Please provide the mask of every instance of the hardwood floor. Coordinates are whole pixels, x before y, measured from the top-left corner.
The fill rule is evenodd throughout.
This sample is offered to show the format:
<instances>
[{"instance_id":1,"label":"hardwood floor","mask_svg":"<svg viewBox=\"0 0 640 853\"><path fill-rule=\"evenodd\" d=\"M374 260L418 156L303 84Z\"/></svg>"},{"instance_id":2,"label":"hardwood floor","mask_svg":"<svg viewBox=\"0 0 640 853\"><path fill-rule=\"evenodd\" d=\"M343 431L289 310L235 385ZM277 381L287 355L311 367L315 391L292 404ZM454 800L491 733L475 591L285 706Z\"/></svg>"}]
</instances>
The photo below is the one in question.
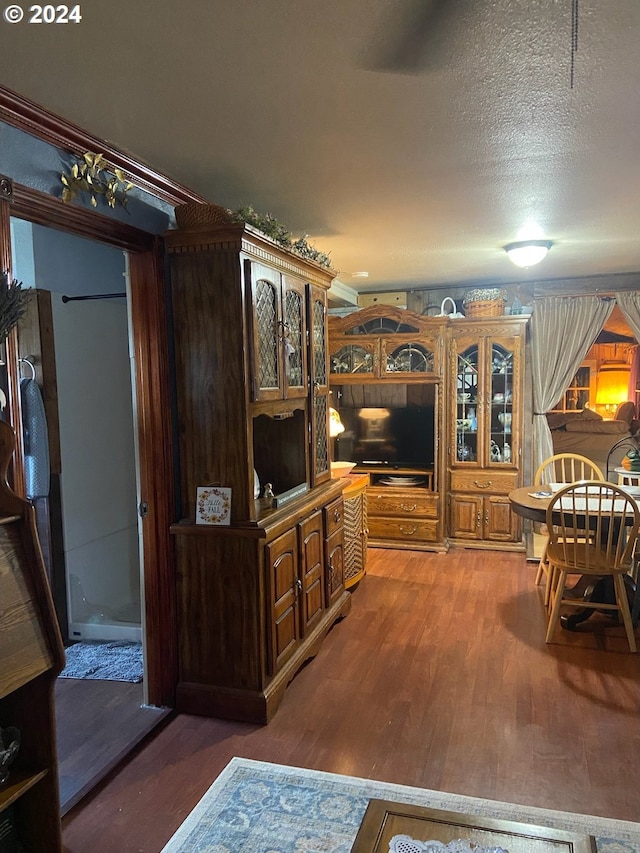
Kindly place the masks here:
<instances>
[{"instance_id":1,"label":"hardwood floor","mask_svg":"<svg viewBox=\"0 0 640 853\"><path fill-rule=\"evenodd\" d=\"M559 629L554 645L544 644L545 620L540 588L534 586L536 566L521 555L459 549L444 555L370 549L367 575L354 592L352 613L331 631L317 657L294 678L273 721L266 727L181 715L172 719L91 797L64 818L63 836L67 853L158 853L233 755L530 805L640 821L640 656L629 654L623 630L598 614L574 634Z\"/></svg>"},{"instance_id":2,"label":"hardwood floor","mask_svg":"<svg viewBox=\"0 0 640 853\"><path fill-rule=\"evenodd\" d=\"M169 714L168 710L143 706L143 684L86 679L57 678L55 687L56 727L61 808L63 815L114 768L123 757Z\"/></svg>"}]
</instances>

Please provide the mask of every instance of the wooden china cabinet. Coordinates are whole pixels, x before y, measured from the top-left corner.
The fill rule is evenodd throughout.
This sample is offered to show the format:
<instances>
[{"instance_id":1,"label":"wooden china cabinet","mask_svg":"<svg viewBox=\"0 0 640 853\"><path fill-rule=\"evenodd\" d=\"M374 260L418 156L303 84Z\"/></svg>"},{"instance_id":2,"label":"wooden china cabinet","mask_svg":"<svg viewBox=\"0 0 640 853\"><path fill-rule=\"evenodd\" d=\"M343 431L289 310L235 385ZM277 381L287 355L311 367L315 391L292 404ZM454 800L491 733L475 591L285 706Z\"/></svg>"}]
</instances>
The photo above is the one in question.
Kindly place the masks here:
<instances>
[{"instance_id":1,"label":"wooden china cabinet","mask_svg":"<svg viewBox=\"0 0 640 853\"><path fill-rule=\"evenodd\" d=\"M444 419L443 391L446 318L428 318L394 306L375 305L341 318L332 316L329 321L330 375L333 403L340 413L346 431L336 438L337 457L357 463L355 471L369 474L370 485L366 488L369 544L394 548L437 551L446 549L443 513L443 444L439 439L443 435Z\"/></svg>"},{"instance_id":2,"label":"wooden china cabinet","mask_svg":"<svg viewBox=\"0 0 640 853\"><path fill-rule=\"evenodd\" d=\"M449 372L448 461L450 484L448 529L450 542L494 549L521 546L521 530L518 518L510 509L508 492L522 484L522 443L524 355L526 320L507 317L492 320L482 319L451 320L449 326Z\"/></svg>"},{"instance_id":3,"label":"wooden china cabinet","mask_svg":"<svg viewBox=\"0 0 640 853\"><path fill-rule=\"evenodd\" d=\"M330 478L327 319L326 299L333 273L284 250L249 225L231 224L167 233L171 283L179 466L179 522L172 527L176 542L179 673L175 705L180 711L266 723L277 708L288 682L318 647L333 623L348 612L351 601L344 585L343 482ZM229 526L195 524L196 488L215 484L232 489ZM268 483L274 497L263 497Z\"/></svg>"},{"instance_id":4,"label":"wooden china cabinet","mask_svg":"<svg viewBox=\"0 0 640 853\"><path fill-rule=\"evenodd\" d=\"M428 317L390 306L378 305L329 321L330 376L334 403L346 429L336 440L338 458L357 462L355 472L367 472L372 480L367 490L369 545L418 550L445 550L450 544L512 550L522 548L520 522L511 510L507 494L522 482L522 442L525 333L527 318L508 317L491 319ZM414 431L401 430L401 412L416 425Z\"/></svg>"}]
</instances>

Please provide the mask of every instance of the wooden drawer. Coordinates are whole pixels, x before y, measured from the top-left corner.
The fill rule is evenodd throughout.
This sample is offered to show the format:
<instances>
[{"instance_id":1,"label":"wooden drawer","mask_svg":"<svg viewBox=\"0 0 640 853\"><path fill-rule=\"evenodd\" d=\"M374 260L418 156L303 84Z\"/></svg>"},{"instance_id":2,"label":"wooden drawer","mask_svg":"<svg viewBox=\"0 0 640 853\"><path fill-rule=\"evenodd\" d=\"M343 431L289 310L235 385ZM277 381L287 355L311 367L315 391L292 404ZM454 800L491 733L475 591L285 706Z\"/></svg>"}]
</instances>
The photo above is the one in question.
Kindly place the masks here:
<instances>
[{"instance_id":1,"label":"wooden drawer","mask_svg":"<svg viewBox=\"0 0 640 853\"><path fill-rule=\"evenodd\" d=\"M437 541L437 534L438 520L410 517L401 518L373 517L369 516L369 533L370 539L378 539L401 540L405 542L417 541L430 542Z\"/></svg>"},{"instance_id":2,"label":"wooden drawer","mask_svg":"<svg viewBox=\"0 0 640 853\"><path fill-rule=\"evenodd\" d=\"M499 472L491 470L457 471L451 473L451 491L460 491L481 493L508 493L517 487L518 474L514 471Z\"/></svg>"},{"instance_id":3,"label":"wooden drawer","mask_svg":"<svg viewBox=\"0 0 640 853\"><path fill-rule=\"evenodd\" d=\"M370 516L420 516L438 518L438 495L421 491L409 491L405 489L394 489L393 487L379 488L372 487L367 490L367 503Z\"/></svg>"},{"instance_id":4,"label":"wooden drawer","mask_svg":"<svg viewBox=\"0 0 640 853\"><path fill-rule=\"evenodd\" d=\"M325 523L325 537L329 538L335 531L340 529L343 525L344 515L343 499L342 495L324 507Z\"/></svg>"}]
</instances>

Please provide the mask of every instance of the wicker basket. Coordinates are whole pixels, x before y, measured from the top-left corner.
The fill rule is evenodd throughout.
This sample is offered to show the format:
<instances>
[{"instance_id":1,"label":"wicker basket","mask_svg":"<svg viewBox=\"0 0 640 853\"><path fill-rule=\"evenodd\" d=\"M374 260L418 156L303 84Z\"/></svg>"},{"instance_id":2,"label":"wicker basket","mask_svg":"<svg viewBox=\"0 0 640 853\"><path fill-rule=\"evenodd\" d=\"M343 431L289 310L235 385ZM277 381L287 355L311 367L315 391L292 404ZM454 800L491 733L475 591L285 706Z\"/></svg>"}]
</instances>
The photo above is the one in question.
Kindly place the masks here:
<instances>
[{"instance_id":1,"label":"wicker basket","mask_svg":"<svg viewBox=\"0 0 640 853\"><path fill-rule=\"evenodd\" d=\"M465 316L471 318L482 318L503 316L505 301L501 299L495 300L481 300L464 303L463 306Z\"/></svg>"},{"instance_id":2,"label":"wicker basket","mask_svg":"<svg viewBox=\"0 0 640 853\"><path fill-rule=\"evenodd\" d=\"M190 203L175 207L175 215L177 226L182 229L198 228L213 225L229 223L234 221L232 213L226 208L218 205L198 203Z\"/></svg>"}]
</instances>

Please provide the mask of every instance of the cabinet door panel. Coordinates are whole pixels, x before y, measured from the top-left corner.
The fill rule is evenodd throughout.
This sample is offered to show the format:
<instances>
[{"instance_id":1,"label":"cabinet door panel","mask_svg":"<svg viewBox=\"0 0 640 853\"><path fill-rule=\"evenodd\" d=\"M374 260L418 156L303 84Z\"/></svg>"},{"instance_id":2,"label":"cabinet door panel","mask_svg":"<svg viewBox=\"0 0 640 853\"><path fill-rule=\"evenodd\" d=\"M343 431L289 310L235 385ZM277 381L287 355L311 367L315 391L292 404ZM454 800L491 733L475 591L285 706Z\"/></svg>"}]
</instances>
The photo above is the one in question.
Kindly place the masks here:
<instances>
[{"instance_id":1,"label":"cabinet door panel","mask_svg":"<svg viewBox=\"0 0 640 853\"><path fill-rule=\"evenodd\" d=\"M327 606L331 606L332 603L340 597L344 589L344 543L343 526L333 532L326 540L326 545L327 557L326 564L327 568L326 573Z\"/></svg>"},{"instance_id":2,"label":"cabinet door panel","mask_svg":"<svg viewBox=\"0 0 640 853\"><path fill-rule=\"evenodd\" d=\"M454 393L455 397L451 427L455 452L454 465L476 465L482 462L483 449L486 439L486 428L482 415L484 396L482 362L482 350L480 344L476 342L469 344L465 339L453 340L455 379Z\"/></svg>"},{"instance_id":3,"label":"cabinet door panel","mask_svg":"<svg viewBox=\"0 0 640 853\"><path fill-rule=\"evenodd\" d=\"M250 323L253 372L252 398L257 401L279 399L283 397L284 391L282 334L283 328L281 301L281 285L279 273L265 266L247 262L247 273L251 288L251 300Z\"/></svg>"},{"instance_id":4,"label":"cabinet door panel","mask_svg":"<svg viewBox=\"0 0 640 853\"><path fill-rule=\"evenodd\" d=\"M484 534L486 539L497 541L515 541L516 535L517 519L511 509L509 499L502 497L493 496L485 498Z\"/></svg>"},{"instance_id":5,"label":"cabinet door panel","mask_svg":"<svg viewBox=\"0 0 640 853\"><path fill-rule=\"evenodd\" d=\"M381 375L391 377L399 381L399 377L413 378L436 373L435 346L427 344L421 340L413 340L381 339Z\"/></svg>"},{"instance_id":6,"label":"cabinet door panel","mask_svg":"<svg viewBox=\"0 0 640 853\"><path fill-rule=\"evenodd\" d=\"M326 291L314 285L310 285L308 311L310 330L310 348L309 355L311 379L311 456L312 464L311 477L312 485L317 485L330 479L329 422L329 378L327 332L327 298Z\"/></svg>"},{"instance_id":7,"label":"cabinet door panel","mask_svg":"<svg viewBox=\"0 0 640 853\"><path fill-rule=\"evenodd\" d=\"M360 382L366 377L373 377L376 372L376 346L374 342L368 341L362 342L358 341L354 342L349 341L338 343L331 353L330 358L330 373L339 377L341 382L353 380Z\"/></svg>"},{"instance_id":8,"label":"cabinet door panel","mask_svg":"<svg viewBox=\"0 0 640 853\"><path fill-rule=\"evenodd\" d=\"M456 538L477 539L482 538L482 520L483 498L472 495L455 495L451 497L450 530L451 536Z\"/></svg>"},{"instance_id":9,"label":"cabinet door panel","mask_svg":"<svg viewBox=\"0 0 640 853\"><path fill-rule=\"evenodd\" d=\"M309 631L322 614L324 603L323 587L324 571L324 559L322 514L319 510L299 525L301 556L300 574L302 583L302 605L301 609L302 631L303 635Z\"/></svg>"},{"instance_id":10,"label":"cabinet door panel","mask_svg":"<svg viewBox=\"0 0 640 853\"><path fill-rule=\"evenodd\" d=\"M488 465L493 468L511 464L518 453L518 448L514 441L518 424L514 423L518 410L518 390L514 371L517 354L515 347L517 339L506 338L502 340L493 340L489 351L488 382L489 418L490 444L488 448Z\"/></svg>"},{"instance_id":11,"label":"cabinet door panel","mask_svg":"<svg viewBox=\"0 0 640 853\"><path fill-rule=\"evenodd\" d=\"M285 385L284 396L288 399L305 397L307 393L307 356L306 303L305 284L297 281L288 276L283 276L283 302L282 306L283 320L282 326L279 332L280 344L283 348L283 358Z\"/></svg>"},{"instance_id":12,"label":"cabinet door panel","mask_svg":"<svg viewBox=\"0 0 640 853\"><path fill-rule=\"evenodd\" d=\"M271 595L271 651L272 671L276 672L292 654L300 639L298 612L298 553L296 529L291 529L266 546Z\"/></svg>"}]
</instances>

